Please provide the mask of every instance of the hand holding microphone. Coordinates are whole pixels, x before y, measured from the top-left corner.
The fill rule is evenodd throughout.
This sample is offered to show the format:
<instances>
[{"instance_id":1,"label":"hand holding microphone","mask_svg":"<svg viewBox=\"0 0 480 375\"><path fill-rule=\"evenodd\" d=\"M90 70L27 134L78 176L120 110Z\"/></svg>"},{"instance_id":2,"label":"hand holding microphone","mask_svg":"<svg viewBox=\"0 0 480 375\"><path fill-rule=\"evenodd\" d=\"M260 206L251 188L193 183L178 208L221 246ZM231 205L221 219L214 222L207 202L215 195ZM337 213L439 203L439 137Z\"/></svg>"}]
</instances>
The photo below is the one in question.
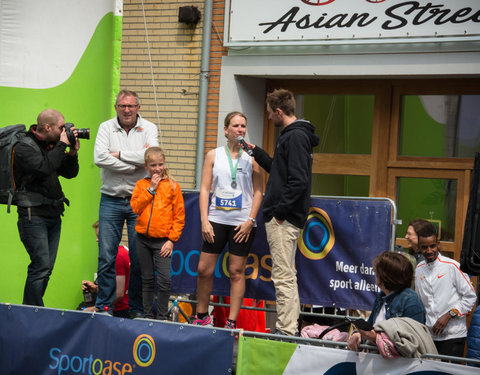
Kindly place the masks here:
<instances>
[{"instance_id":1,"label":"hand holding microphone","mask_svg":"<svg viewBox=\"0 0 480 375\"><path fill-rule=\"evenodd\" d=\"M253 152L248 145L242 136L238 136L237 139L241 146L249 156L253 156Z\"/></svg>"}]
</instances>

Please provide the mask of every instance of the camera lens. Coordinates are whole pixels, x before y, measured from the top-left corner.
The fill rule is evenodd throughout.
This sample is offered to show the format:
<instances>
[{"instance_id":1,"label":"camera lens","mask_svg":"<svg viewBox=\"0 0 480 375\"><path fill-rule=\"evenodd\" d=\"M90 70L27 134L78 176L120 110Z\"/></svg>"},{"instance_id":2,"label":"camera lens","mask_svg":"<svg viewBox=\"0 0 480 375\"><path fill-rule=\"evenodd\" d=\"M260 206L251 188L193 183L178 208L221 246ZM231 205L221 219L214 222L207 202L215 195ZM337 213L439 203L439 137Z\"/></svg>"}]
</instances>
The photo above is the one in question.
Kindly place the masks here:
<instances>
[{"instance_id":1,"label":"camera lens","mask_svg":"<svg viewBox=\"0 0 480 375\"><path fill-rule=\"evenodd\" d=\"M78 138L81 139L90 139L90 129L88 128L84 128L82 129L77 129Z\"/></svg>"},{"instance_id":2,"label":"camera lens","mask_svg":"<svg viewBox=\"0 0 480 375\"><path fill-rule=\"evenodd\" d=\"M71 123L66 123L65 126L67 137L71 145L75 145L76 141L75 136L72 130L73 124ZM81 129L76 129L78 134L77 138L80 139L90 139L90 129L88 128L85 128Z\"/></svg>"}]
</instances>

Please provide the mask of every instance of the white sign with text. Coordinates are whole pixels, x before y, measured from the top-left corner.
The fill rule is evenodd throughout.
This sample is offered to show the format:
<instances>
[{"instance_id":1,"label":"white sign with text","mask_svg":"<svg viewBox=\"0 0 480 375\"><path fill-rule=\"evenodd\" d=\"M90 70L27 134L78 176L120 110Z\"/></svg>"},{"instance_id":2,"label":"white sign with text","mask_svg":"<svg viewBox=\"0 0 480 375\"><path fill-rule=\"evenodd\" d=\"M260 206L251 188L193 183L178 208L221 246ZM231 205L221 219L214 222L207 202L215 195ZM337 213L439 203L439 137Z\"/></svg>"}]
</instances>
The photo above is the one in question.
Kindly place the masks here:
<instances>
[{"instance_id":1,"label":"white sign with text","mask_svg":"<svg viewBox=\"0 0 480 375\"><path fill-rule=\"evenodd\" d=\"M230 45L313 44L343 43L347 44L364 43L405 42L442 42L458 40L480 40L480 0L422 0L418 1L396 0L241 0L229 0L227 4L226 15L225 45Z\"/></svg>"}]
</instances>

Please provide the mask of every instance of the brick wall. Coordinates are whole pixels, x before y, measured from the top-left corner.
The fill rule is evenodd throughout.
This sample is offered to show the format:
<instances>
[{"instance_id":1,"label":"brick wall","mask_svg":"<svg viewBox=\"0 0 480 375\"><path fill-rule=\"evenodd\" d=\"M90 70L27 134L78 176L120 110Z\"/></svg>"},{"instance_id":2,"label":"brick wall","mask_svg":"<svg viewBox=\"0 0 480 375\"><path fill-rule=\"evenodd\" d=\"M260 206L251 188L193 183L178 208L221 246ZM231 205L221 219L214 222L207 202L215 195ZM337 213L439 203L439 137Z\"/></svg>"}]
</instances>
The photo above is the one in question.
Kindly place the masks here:
<instances>
[{"instance_id":1,"label":"brick wall","mask_svg":"<svg viewBox=\"0 0 480 375\"><path fill-rule=\"evenodd\" d=\"M221 57L227 55L228 49L223 46L224 28L224 20L225 4L224 0L213 0L211 45L210 52L210 73L208 93L207 116L207 124L205 138L205 151L215 148L217 143L218 116L221 66Z\"/></svg>"},{"instance_id":2,"label":"brick wall","mask_svg":"<svg viewBox=\"0 0 480 375\"><path fill-rule=\"evenodd\" d=\"M199 80L203 18L203 0L192 0L187 3L176 0L144 0L142 5L142 0L123 0L123 36L121 65L120 88L136 91L139 95L142 106L140 111L143 117L159 125L160 140L166 152L166 160L173 176L177 179L183 189L194 188ZM178 22L178 8L187 5L196 6L202 14L200 23L193 27ZM145 31L144 12L147 29ZM149 55L148 43L150 47Z\"/></svg>"},{"instance_id":3,"label":"brick wall","mask_svg":"<svg viewBox=\"0 0 480 375\"><path fill-rule=\"evenodd\" d=\"M186 2L178 0L144 0L142 5L142 0L123 0L123 34L120 87L136 91L139 95L142 103L141 115L159 125L160 141L165 149L170 170L183 189L195 188L195 166L198 113L198 98L200 74L204 0L196 0ZM216 146L217 140L218 107L221 63L221 57L227 54L227 49L223 47L224 0L214 0L213 5L207 112L207 124L205 140L205 152ZM178 7L187 5L197 6L201 13L201 21L194 28L178 22ZM149 55L144 19L145 13L150 51ZM156 90L156 104L152 80L151 68Z\"/></svg>"}]
</instances>

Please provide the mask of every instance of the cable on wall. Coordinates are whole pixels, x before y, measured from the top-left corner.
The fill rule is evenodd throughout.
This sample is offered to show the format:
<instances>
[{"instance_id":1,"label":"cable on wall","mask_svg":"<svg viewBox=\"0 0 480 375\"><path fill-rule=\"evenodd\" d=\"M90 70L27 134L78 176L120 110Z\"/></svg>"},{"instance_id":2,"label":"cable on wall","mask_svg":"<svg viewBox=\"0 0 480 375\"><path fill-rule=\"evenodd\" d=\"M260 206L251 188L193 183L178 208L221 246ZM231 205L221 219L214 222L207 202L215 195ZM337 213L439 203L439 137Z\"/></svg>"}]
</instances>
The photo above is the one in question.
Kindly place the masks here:
<instances>
[{"instance_id":1,"label":"cable on wall","mask_svg":"<svg viewBox=\"0 0 480 375\"><path fill-rule=\"evenodd\" d=\"M160 121L157 98L156 88L153 70L152 58L151 57L150 45L148 35L148 30L147 25L144 5L144 1L142 0L142 9L146 39L147 48L150 67L152 86L154 95L154 99L156 114L160 145L163 149L163 140Z\"/></svg>"}]
</instances>

